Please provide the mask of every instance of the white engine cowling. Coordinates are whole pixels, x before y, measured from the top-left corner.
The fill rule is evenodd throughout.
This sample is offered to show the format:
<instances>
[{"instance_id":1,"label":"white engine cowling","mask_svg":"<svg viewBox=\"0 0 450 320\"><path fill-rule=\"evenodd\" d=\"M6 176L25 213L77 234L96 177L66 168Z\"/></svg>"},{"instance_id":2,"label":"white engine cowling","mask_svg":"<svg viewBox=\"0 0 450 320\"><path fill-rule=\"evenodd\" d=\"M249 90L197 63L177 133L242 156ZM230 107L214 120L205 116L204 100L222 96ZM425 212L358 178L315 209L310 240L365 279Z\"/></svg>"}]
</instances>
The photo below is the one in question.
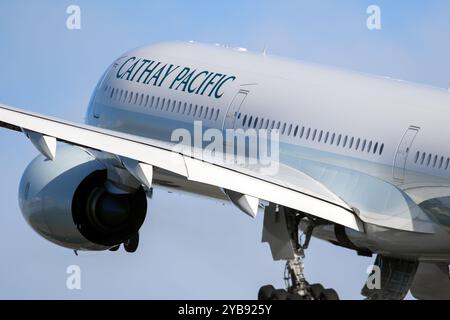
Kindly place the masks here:
<instances>
[{"instance_id":1,"label":"white engine cowling","mask_svg":"<svg viewBox=\"0 0 450 320\"><path fill-rule=\"evenodd\" d=\"M24 217L34 230L49 241L64 247L79 250L105 250L124 242L137 233L145 219L147 208L146 194L141 187L135 193L121 194L110 194L105 187L107 176L106 168L88 152L82 148L71 146L63 146L58 149L56 159L52 161L47 160L42 156L36 157L26 169L21 180L19 190L19 204Z\"/></svg>"}]
</instances>

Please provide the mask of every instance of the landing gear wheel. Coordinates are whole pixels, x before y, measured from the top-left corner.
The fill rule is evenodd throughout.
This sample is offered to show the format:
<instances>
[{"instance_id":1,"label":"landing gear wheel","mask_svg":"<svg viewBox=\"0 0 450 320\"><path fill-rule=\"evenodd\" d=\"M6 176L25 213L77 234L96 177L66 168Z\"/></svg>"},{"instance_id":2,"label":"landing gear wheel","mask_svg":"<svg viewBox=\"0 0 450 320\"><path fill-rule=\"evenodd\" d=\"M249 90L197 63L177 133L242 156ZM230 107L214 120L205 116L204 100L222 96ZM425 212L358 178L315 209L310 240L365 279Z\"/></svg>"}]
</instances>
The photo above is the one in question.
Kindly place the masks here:
<instances>
[{"instance_id":1,"label":"landing gear wheel","mask_svg":"<svg viewBox=\"0 0 450 320\"><path fill-rule=\"evenodd\" d=\"M321 296L325 289L321 284L314 284L310 286L310 291L312 295L315 300L320 300L321 298Z\"/></svg>"},{"instance_id":2,"label":"landing gear wheel","mask_svg":"<svg viewBox=\"0 0 450 320\"><path fill-rule=\"evenodd\" d=\"M261 287L258 293L258 300L262 301L266 301L271 299L274 292L275 292L275 288L271 285L267 285L262 287Z\"/></svg>"},{"instance_id":3,"label":"landing gear wheel","mask_svg":"<svg viewBox=\"0 0 450 320\"><path fill-rule=\"evenodd\" d=\"M125 252L132 253L136 252L137 249L139 244L139 234L137 233L124 243Z\"/></svg>"},{"instance_id":4,"label":"landing gear wheel","mask_svg":"<svg viewBox=\"0 0 450 320\"><path fill-rule=\"evenodd\" d=\"M339 300L339 297L337 293L334 289L326 289L322 292L321 297L320 301L321 300Z\"/></svg>"},{"instance_id":5,"label":"landing gear wheel","mask_svg":"<svg viewBox=\"0 0 450 320\"><path fill-rule=\"evenodd\" d=\"M278 289L273 292L273 294L271 300L287 300L288 296L288 292L286 290L280 289Z\"/></svg>"}]
</instances>

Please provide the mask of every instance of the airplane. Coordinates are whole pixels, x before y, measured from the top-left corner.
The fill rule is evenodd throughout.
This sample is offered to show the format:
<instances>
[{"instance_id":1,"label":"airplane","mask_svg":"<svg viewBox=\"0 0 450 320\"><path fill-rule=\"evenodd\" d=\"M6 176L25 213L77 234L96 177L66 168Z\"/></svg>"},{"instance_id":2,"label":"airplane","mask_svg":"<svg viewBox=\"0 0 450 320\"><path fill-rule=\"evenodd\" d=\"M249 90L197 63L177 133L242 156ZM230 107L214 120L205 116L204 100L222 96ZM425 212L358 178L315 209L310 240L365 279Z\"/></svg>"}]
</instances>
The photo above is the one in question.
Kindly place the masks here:
<instances>
[{"instance_id":1,"label":"airplane","mask_svg":"<svg viewBox=\"0 0 450 320\"><path fill-rule=\"evenodd\" d=\"M369 300L404 299L409 291L417 299L450 299L449 263L450 259L450 153L446 148L446 139L450 137L450 93L446 90L252 52L245 49L191 42L169 42L148 45L127 52L114 61L102 76L92 95L83 125L0 104L0 127L24 133L40 153L27 167L20 182L19 202L24 218L39 235L60 246L75 250L118 250L122 244L126 252L136 252L139 242L139 231L145 220L147 204L155 187L228 201L252 218L263 211L264 219L262 241L268 243L274 260L286 261L287 288L277 289L268 284L258 291L258 300L338 300L336 290L307 282L304 273L304 260L311 237L348 249L362 256L376 256L372 276L363 287L362 294ZM263 162L261 150L264 144L271 146L271 162ZM236 140L248 142L238 155L234 144ZM249 152L256 136L257 154ZM213 140L217 142L213 153L207 144ZM189 134L199 143L193 146ZM228 138L220 142L219 133Z\"/></svg>"}]
</instances>

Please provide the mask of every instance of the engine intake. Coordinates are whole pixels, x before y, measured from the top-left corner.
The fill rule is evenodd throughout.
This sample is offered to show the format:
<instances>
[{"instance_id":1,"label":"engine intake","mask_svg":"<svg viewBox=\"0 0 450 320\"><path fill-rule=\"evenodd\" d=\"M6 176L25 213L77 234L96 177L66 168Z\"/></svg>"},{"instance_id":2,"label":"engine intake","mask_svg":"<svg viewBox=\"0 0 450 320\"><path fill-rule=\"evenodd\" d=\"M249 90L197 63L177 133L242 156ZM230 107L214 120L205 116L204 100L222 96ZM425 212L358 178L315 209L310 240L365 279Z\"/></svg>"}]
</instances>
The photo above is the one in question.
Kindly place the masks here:
<instances>
[{"instance_id":1,"label":"engine intake","mask_svg":"<svg viewBox=\"0 0 450 320\"><path fill-rule=\"evenodd\" d=\"M22 178L19 189L19 201L22 213L27 221L35 231L48 240L61 246L78 250L105 250L124 242L137 233L145 219L147 208L147 201L145 191L141 187L135 193L115 194L111 193L106 189L107 173L106 168L88 152L82 148L70 146L64 146L58 149L56 160L48 161L42 156L36 157L26 169Z\"/></svg>"},{"instance_id":2,"label":"engine intake","mask_svg":"<svg viewBox=\"0 0 450 320\"><path fill-rule=\"evenodd\" d=\"M83 180L75 192L72 204L72 208L73 220L81 234L92 242L108 246L113 246L122 243L138 232L145 219L147 208L147 204L145 191L141 187L137 192L130 194L115 194L109 193L105 187L106 177L106 171L95 171Z\"/></svg>"}]
</instances>

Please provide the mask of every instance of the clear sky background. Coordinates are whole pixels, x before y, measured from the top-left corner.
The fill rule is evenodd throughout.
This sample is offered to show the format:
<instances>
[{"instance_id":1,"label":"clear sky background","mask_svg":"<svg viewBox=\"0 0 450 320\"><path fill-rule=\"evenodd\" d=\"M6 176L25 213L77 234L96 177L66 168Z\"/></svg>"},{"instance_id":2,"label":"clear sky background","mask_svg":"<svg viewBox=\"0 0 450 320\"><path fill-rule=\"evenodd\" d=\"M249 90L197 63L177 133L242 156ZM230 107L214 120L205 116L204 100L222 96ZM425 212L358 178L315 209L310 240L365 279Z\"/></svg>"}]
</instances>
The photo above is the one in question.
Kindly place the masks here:
<instances>
[{"instance_id":1,"label":"clear sky background","mask_svg":"<svg viewBox=\"0 0 450 320\"><path fill-rule=\"evenodd\" d=\"M74 121L82 121L91 94L98 79L112 61L126 51L144 44L170 40L189 40L238 46L261 52L268 46L268 53L443 87L450 85L450 2L427 0L368 1L364 0L278 1L170 1L52 0L45 1L1 0L0 5L0 102ZM77 258L70 250L57 247L36 235L22 218L17 201L18 184L25 167L36 154L35 148L20 134L0 129L0 298L52 298L221 299L254 299L260 286L270 283L282 288L284 264L272 262L269 247L261 242L262 214L254 221L230 205L190 196L157 191L150 202L148 216L141 232L141 244L137 253L132 255L122 252L81 253ZM366 278L366 270L373 260L359 257L354 253L314 239L307 253L306 272L311 282L322 282L325 286L337 289L343 299L361 299L360 292ZM366 8L372 4L381 6L382 31L369 31L366 27ZM80 265L82 273L82 289L71 291L66 288L66 267L73 264ZM66 27L66 9L71 3L81 7L81 30L70 31Z\"/></svg>"}]
</instances>

